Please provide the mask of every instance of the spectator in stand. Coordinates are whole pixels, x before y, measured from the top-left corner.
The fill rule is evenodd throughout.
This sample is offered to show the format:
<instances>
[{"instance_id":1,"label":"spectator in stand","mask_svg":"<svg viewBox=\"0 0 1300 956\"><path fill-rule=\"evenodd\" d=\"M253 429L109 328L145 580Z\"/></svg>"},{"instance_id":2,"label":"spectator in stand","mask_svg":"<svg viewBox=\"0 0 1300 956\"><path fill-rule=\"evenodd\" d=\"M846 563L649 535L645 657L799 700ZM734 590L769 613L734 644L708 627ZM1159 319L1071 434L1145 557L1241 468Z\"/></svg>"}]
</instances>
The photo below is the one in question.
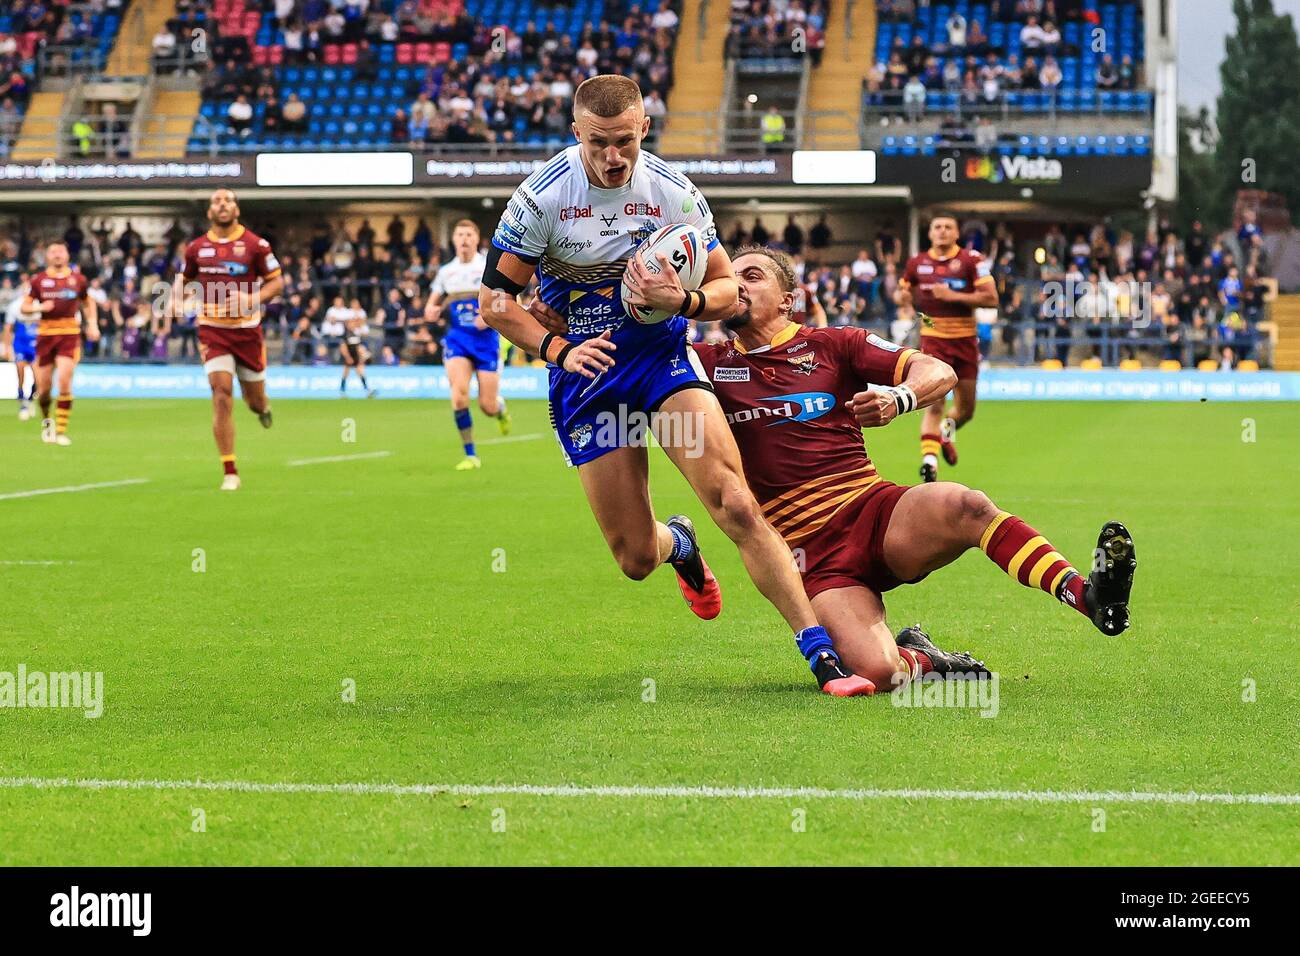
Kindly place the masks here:
<instances>
[{"instance_id":1,"label":"spectator in stand","mask_svg":"<svg viewBox=\"0 0 1300 956\"><path fill-rule=\"evenodd\" d=\"M947 32L949 53L957 53L963 51L967 44L967 22L965 18L958 10L954 9L945 25Z\"/></svg>"},{"instance_id":2,"label":"spectator in stand","mask_svg":"<svg viewBox=\"0 0 1300 956\"><path fill-rule=\"evenodd\" d=\"M1063 75L1059 65L1054 57L1049 55L1045 59L1039 74L1039 81L1043 90L1054 91L1059 87L1063 79Z\"/></svg>"},{"instance_id":3,"label":"spectator in stand","mask_svg":"<svg viewBox=\"0 0 1300 956\"><path fill-rule=\"evenodd\" d=\"M160 72L170 72L173 68L172 63L177 53L177 37L172 31L168 29L166 24L162 24L151 40L151 49L156 69Z\"/></svg>"},{"instance_id":4,"label":"spectator in stand","mask_svg":"<svg viewBox=\"0 0 1300 956\"><path fill-rule=\"evenodd\" d=\"M1111 54L1105 53L1096 70L1096 82L1098 87L1103 90L1112 90L1118 88L1120 80L1120 73Z\"/></svg>"},{"instance_id":5,"label":"spectator in stand","mask_svg":"<svg viewBox=\"0 0 1300 956\"><path fill-rule=\"evenodd\" d=\"M927 92L924 84L918 76L911 76L903 89L903 95L902 99L905 118L911 122L917 122L924 118Z\"/></svg>"},{"instance_id":6,"label":"spectator in stand","mask_svg":"<svg viewBox=\"0 0 1300 956\"><path fill-rule=\"evenodd\" d=\"M287 133L296 133L305 132L307 128L307 111L305 105L296 93L291 93L284 105L281 112L281 129Z\"/></svg>"},{"instance_id":7,"label":"spectator in stand","mask_svg":"<svg viewBox=\"0 0 1300 956\"><path fill-rule=\"evenodd\" d=\"M254 111L246 96L241 94L232 102L227 111L227 117L231 133L244 137L251 135L251 127Z\"/></svg>"},{"instance_id":8,"label":"spectator in stand","mask_svg":"<svg viewBox=\"0 0 1300 956\"><path fill-rule=\"evenodd\" d=\"M1032 51L1037 51L1045 45L1045 30L1040 26L1037 16L1029 16L1025 24L1020 31L1020 40L1022 48Z\"/></svg>"}]
</instances>

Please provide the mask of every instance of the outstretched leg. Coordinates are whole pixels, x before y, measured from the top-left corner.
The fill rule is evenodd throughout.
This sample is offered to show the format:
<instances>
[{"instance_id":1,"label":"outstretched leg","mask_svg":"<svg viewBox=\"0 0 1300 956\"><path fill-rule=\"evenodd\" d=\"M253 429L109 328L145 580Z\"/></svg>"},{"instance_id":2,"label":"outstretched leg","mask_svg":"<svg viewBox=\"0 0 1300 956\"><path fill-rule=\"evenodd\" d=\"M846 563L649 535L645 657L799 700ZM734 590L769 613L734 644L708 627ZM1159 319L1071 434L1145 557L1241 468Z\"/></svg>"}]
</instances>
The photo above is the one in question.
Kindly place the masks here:
<instances>
[{"instance_id":1,"label":"outstretched leg","mask_svg":"<svg viewBox=\"0 0 1300 956\"><path fill-rule=\"evenodd\" d=\"M913 487L900 497L884 539L884 556L890 570L902 580L913 580L949 564L967 550L978 546L997 565L1020 584L1044 591L1090 618L1103 634L1118 634L1128 626L1128 600L1136 562L1131 537L1123 525L1111 521L1104 527L1089 576L1085 579L1043 536L1019 518L998 509L984 493L953 482L941 482Z\"/></svg>"}]
</instances>

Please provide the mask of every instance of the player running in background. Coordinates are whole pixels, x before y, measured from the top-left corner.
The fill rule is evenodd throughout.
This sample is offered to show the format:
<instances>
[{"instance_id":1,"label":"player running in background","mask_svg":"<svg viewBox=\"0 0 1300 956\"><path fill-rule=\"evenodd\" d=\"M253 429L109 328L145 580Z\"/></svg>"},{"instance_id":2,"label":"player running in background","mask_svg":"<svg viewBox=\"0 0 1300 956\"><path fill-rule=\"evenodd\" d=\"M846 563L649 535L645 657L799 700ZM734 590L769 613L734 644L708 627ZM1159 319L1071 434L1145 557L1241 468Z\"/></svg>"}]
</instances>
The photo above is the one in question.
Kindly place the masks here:
<instances>
[{"instance_id":1,"label":"player running in background","mask_svg":"<svg viewBox=\"0 0 1300 956\"><path fill-rule=\"evenodd\" d=\"M454 224L452 235L455 258L439 268L434 278L425 312L426 320L446 327L443 343L444 364L450 385L453 416L463 444L464 457L455 470L472 470L481 467L474 443L469 397L471 379L477 378L479 407L484 414L496 418L501 435L509 434L511 421L504 398L499 396L500 336L481 317L479 298L486 258L479 250L481 238L477 225L468 218Z\"/></svg>"},{"instance_id":2,"label":"player running in background","mask_svg":"<svg viewBox=\"0 0 1300 956\"><path fill-rule=\"evenodd\" d=\"M358 298L353 298L348 309L348 314L343 323L344 327L340 350L340 356L344 365L344 369L340 384L340 398L345 396L348 376L351 372L355 372L368 398L375 398L376 392L369 387L365 375L365 367L370 358L370 353L364 342L364 336L368 334L367 315Z\"/></svg>"},{"instance_id":3,"label":"player running in background","mask_svg":"<svg viewBox=\"0 0 1300 956\"><path fill-rule=\"evenodd\" d=\"M0 355L11 355L16 367L17 383L18 417L20 421L28 421L32 416L32 402L36 390L34 368L32 375L32 383L28 392L24 394L24 383L29 369L33 367L36 353L36 314L29 315L23 310L31 287L24 278L13 299L8 305L4 319L3 348Z\"/></svg>"},{"instance_id":4,"label":"player running in background","mask_svg":"<svg viewBox=\"0 0 1300 956\"><path fill-rule=\"evenodd\" d=\"M732 343L694 346L712 379L740 449L747 477L767 517L791 547L803 551L803 582L818 617L828 629L845 667L887 689L926 672L985 672L982 664L967 655L940 651L919 628L906 628L895 640L886 623L882 594L902 583L914 583L977 547L1020 584L1040 589L1087 616L1102 633L1115 636L1129 625L1128 604L1136 561L1131 537L1120 522L1104 524L1088 578L1083 577L1045 538L1019 518L998 509L984 493L949 481L901 487L880 477L864 447L862 428L884 426L897 416L942 400L957 378L942 360L892 344L857 328L802 329L790 320L797 286L787 257L776 251L760 248L740 251L734 261L739 284L739 310L727 324L738 336Z\"/></svg>"},{"instance_id":5,"label":"player running in background","mask_svg":"<svg viewBox=\"0 0 1300 956\"><path fill-rule=\"evenodd\" d=\"M998 306L997 288L991 273L991 264L978 252L959 247L959 221L951 214L937 214L931 219L928 234L931 245L927 251L909 258L894 295L897 304L923 314L921 332L921 352L940 358L954 369L957 379L951 411L946 411L942 401L925 408L921 425L922 479L927 482L937 481L939 452L950 467L958 462L954 433L974 416L980 356L974 309Z\"/></svg>"},{"instance_id":6,"label":"player running in background","mask_svg":"<svg viewBox=\"0 0 1300 956\"><path fill-rule=\"evenodd\" d=\"M649 495L647 447L619 426L631 415L655 415L656 424L688 421L699 428L699 442L667 440L657 431L663 450L690 484L714 521L737 546L752 580L795 632L824 691L845 696L865 692L869 683L843 670L804 593L788 549L763 517L745 481L734 440L702 368L686 341L687 319L710 321L731 317L735 309L736 282L729 258L718 241L709 205L690 182L640 146L650 127L637 83L622 76L602 75L585 80L574 94L574 133L579 142L552 158L515 191L492 239L480 300L485 318L517 347L550 363L549 392L553 424L567 462L576 468L593 514L620 568L630 579L642 580L664 562L672 565L689 606L700 618L711 619L721 611L721 591L700 553L692 523L684 515L657 522ZM654 274L633 254L639 242L662 226L688 222L704 236L708 261L702 288L687 294L665 256ZM628 284L631 303L677 313L665 322L643 326L625 315L620 299L620 282ZM527 311L515 299L537 269L540 293ZM548 309L568 320L564 337L538 322Z\"/></svg>"},{"instance_id":7,"label":"player running in background","mask_svg":"<svg viewBox=\"0 0 1300 956\"><path fill-rule=\"evenodd\" d=\"M243 399L265 428L271 428L272 416L265 389L266 351L261 328L262 304L279 294L283 283L280 267L268 242L247 230L239 221L240 211L234 191L222 188L211 194L207 215L212 229L187 245L182 272L177 276L172 301L177 309L186 301L186 286L194 283L201 305L198 329L200 356L211 387L213 399L213 432L223 467L222 491L234 491L240 488L235 451L235 428L233 418L233 381L238 376Z\"/></svg>"},{"instance_id":8,"label":"player running in background","mask_svg":"<svg viewBox=\"0 0 1300 956\"><path fill-rule=\"evenodd\" d=\"M75 369L81 358L81 317L85 318L85 335L92 342L99 340L97 305L88 294L88 282L84 275L70 267L68 247L60 241L46 246L46 269L32 276L28 294L23 299L22 311L39 314L35 374L36 397L42 413L42 441L65 446L72 444L66 430L73 402L72 383ZM59 393L55 419L51 420L52 387L56 378Z\"/></svg>"}]
</instances>

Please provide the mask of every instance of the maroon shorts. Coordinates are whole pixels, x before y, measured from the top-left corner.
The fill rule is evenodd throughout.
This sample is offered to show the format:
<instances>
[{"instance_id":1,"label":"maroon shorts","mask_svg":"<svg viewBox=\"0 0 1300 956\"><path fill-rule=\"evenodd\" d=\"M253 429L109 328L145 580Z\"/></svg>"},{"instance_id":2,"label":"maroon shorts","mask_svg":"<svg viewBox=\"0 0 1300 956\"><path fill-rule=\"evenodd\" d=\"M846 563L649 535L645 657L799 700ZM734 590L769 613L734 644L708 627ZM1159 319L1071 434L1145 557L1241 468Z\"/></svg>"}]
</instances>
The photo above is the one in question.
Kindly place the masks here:
<instances>
[{"instance_id":1,"label":"maroon shorts","mask_svg":"<svg viewBox=\"0 0 1300 956\"><path fill-rule=\"evenodd\" d=\"M251 373L263 373L267 366L265 344L260 326L249 328L227 328L209 325L199 325L198 330L199 348L201 360L207 372L223 370L208 367L210 363L225 356L230 356L237 367Z\"/></svg>"},{"instance_id":2,"label":"maroon shorts","mask_svg":"<svg viewBox=\"0 0 1300 956\"><path fill-rule=\"evenodd\" d=\"M36 355L36 366L48 366L54 364L56 357L63 357L71 359L75 362L79 362L81 355L81 337L79 333L73 334L50 334L37 336Z\"/></svg>"},{"instance_id":3,"label":"maroon shorts","mask_svg":"<svg viewBox=\"0 0 1300 956\"><path fill-rule=\"evenodd\" d=\"M905 583L890 570L884 561L884 540L896 503L909 488L883 480L849 503L813 536L793 542L792 547L803 551L804 562L803 583L809 599L822 591L846 587L865 587L879 594Z\"/></svg>"},{"instance_id":4,"label":"maroon shorts","mask_svg":"<svg viewBox=\"0 0 1300 956\"><path fill-rule=\"evenodd\" d=\"M943 338L931 335L922 335L920 351L924 354L933 356L951 365L959 380L977 380L980 361L980 354L977 336L954 338Z\"/></svg>"}]
</instances>

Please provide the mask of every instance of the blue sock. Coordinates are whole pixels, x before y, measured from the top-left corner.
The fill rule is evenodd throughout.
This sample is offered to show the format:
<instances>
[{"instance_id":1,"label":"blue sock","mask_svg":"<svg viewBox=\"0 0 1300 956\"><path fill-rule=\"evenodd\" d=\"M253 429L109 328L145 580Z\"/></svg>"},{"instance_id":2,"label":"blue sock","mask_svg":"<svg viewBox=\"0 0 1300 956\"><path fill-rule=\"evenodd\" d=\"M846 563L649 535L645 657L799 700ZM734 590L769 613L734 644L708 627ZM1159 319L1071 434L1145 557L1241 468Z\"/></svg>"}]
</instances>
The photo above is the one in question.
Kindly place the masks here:
<instances>
[{"instance_id":1,"label":"blue sock","mask_svg":"<svg viewBox=\"0 0 1300 956\"><path fill-rule=\"evenodd\" d=\"M834 654L832 642L825 628L820 625L802 629L793 636L800 651L811 666L819 654L823 651L829 651Z\"/></svg>"},{"instance_id":2,"label":"blue sock","mask_svg":"<svg viewBox=\"0 0 1300 956\"><path fill-rule=\"evenodd\" d=\"M673 541L673 547L669 557L669 561L680 561L689 558L693 550L690 539L683 529L675 525L668 525Z\"/></svg>"},{"instance_id":3,"label":"blue sock","mask_svg":"<svg viewBox=\"0 0 1300 956\"><path fill-rule=\"evenodd\" d=\"M454 418L457 430L464 431L472 427L472 419L470 411L467 407L466 409L454 409ZM475 456L474 443L471 441L463 444L466 456L472 457Z\"/></svg>"}]
</instances>

